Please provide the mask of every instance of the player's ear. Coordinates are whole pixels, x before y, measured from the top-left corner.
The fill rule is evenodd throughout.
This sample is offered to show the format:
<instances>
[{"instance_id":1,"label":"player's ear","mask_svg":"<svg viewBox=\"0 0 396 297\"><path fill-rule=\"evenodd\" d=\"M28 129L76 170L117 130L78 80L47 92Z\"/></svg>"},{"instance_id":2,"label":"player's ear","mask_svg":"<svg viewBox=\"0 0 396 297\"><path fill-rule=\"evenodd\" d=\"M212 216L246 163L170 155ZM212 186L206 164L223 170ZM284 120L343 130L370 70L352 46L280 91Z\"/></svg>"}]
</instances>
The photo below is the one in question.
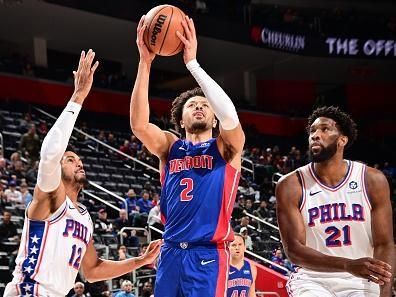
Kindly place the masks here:
<instances>
[{"instance_id":1,"label":"player's ear","mask_svg":"<svg viewBox=\"0 0 396 297\"><path fill-rule=\"evenodd\" d=\"M217 121L215 118L213 121L213 127L214 129L217 125Z\"/></svg>"},{"instance_id":2,"label":"player's ear","mask_svg":"<svg viewBox=\"0 0 396 297\"><path fill-rule=\"evenodd\" d=\"M341 135L339 138L338 142L339 146L345 147L347 145L348 141L348 137L344 135Z\"/></svg>"},{"instance_id":3,"label":"player's ear","mask_svg":"<svg viewBox=\"0 0 396 297\"><path fill-rule=\"evenodd\" d=\"M182 128L184 128L184 123L182 119L180 122L181 129Z\"/></svg>"}]
</instances>

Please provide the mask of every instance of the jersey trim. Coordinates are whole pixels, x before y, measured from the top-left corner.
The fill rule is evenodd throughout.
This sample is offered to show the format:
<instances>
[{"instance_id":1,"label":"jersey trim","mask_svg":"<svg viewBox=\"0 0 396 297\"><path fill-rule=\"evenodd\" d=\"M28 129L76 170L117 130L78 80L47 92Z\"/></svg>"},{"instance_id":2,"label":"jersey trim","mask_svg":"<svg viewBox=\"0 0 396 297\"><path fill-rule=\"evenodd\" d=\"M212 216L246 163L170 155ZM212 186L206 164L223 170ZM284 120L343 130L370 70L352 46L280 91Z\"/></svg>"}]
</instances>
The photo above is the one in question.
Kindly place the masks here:
<instances>
[{"instance_id":1,"label":"jersey trim","mask_svg":"<svg viewBox=\"0 0 396 297\"><path fill-rule=\"evenodd\" d=\"M347 160L348 164L348 168L347 172L339 184L335 186L328 186L321 182L319 177L316 173L314 169L314 163L311 163L309 166L308 164L310 174L319 185L323 188L330 191L334 192L338 190L345 185L348 180L350 177L353 170L353 162L352 162L349 160Z\"/></svg>"},{"instance_id":2,"label":"jersey trim","mask_svg":"<svg viewBox=\"0 0 396 297\"><path fill-rule=\"evenodd\" d=\"M219 265L217 266L219 267L218 274L215 297L227 297L227 282L229 271L229 264L230 256L228 247L226 243L224 242L220 248L218 248Z\"/></svg>"},{"instance_id":3,"label":"jersey trim","mask_svg":"<svg viewBox=\"0 0 396 297\"><path fill-rule=\"evenodd\" d=\"M302 187L302 196L300 201L301 201L299 209L300 211L301 212L305 205L306 201L306 190L305 192L306 187L304 177L302 173L298 170L297 171L298 175L300 179Z\"/></svg>"},{"instance_id":4,"label":"jersey trim","mask_svg":"<svg viewBox=\"0 0 396 297\"><path fill-rule=\"evenodd\" d=\"M367 192L366 178L367 166L363 164L362 165L362 169L361 180L362 186L364 197L368 205L370 210L372 209L371 200Z\"/></svg>"},{"instance_id":5,"label":"jersey trim","mask_svg":"<svg viewBox=\"0 0 396 297\"><path fill-rule=\"evenodd\" d=\"M216 230L212 239L212 242L230 240L233 238L229 238L230 233L232 232L229 220L234 202L235 201L237 185L239 181L240 172L228 164L226 164L224 174L224 182L221 207L219 214L218 222Z\"/></svg>"}]
</instances>

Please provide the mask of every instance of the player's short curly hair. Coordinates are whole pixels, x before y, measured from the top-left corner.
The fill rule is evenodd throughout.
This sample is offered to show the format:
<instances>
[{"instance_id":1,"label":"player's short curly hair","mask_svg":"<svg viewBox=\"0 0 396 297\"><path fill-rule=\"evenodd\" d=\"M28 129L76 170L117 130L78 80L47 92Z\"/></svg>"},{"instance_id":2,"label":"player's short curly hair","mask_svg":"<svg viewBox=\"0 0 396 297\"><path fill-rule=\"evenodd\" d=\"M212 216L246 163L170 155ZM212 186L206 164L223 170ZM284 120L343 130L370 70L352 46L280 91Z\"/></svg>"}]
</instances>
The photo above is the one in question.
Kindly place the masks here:
<instances>
[{"instance_id":1,"label":"player's short curly hair","mask_svg":"<svg viewBox=\"0 0 396 297\"><path fill-rule=\"evenodd\" d=\"M205 97L205 95L200 87L196 87L196 88L188 90L182 93L177 97L173 100L172 104L171 113L171 122L175 125L176 131L180 133L184 138L185 136L185 131L186 130L181 127L180 122L182 120L183 108L185 104L190 98L198 96ZM213 136L217 136L218 134L218 127L214 128L213 129Z\"/></svg>"},{"instance_id":2,"label":"player's short curly hair","mask_svg":"<svg viewBox=\"0 0 396 297\"><path fill-rule=\"evenodd\" d=\"M325 107L320 107L314 110L308 119L308 124L306 128L309 135L310 131L310 127L316 119L320 117L324 117L329 118L335 121L338 128L340 132L344 135L348 137L348 142L345 148L347 149L353 144L356 139L358 134L357 125L349 115L341 110L339 107L331 106L323 106Z\"/></svg>"}]
</instances>

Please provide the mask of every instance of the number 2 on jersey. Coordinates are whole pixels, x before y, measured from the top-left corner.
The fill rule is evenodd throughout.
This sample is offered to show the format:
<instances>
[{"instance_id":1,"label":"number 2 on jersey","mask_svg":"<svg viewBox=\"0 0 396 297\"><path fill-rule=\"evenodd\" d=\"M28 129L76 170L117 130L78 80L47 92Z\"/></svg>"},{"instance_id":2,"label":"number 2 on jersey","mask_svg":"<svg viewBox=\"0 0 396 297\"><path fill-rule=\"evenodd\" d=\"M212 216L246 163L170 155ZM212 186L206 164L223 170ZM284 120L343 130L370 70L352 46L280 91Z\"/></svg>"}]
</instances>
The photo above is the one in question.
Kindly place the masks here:
<instances>
[{"instance_id":1,"label":"number 2 on jersey","mask_svg":"<svg viewBox=\"0 0 396 297\"><path fill-rule=\"evenodd\" d=\"M341 244L341 241L337 239L339 238L341 234L341 230L334 226L329 227L325 229L326 234L330 234L326 239L326 246L331 247L339 247L343 245L351 245L350 234L350 227L349 225L345 225L342 229L343 237L344 237Z\"/></svg>"},{"instance_id":2,"label":"number 2 on jersey","mask_svg":"<svg viewBox=\"0 0 396 297\"><path fill-rule=\"evenodd\" d=\"M181 192L180 196L180 200L185 202L186 201L190 201L193 199L193 195L191 194L190 194L193 189L193 180L190 178L184 178L180 181L180 185L185 187Z\"/></svg>"}]
</instances>

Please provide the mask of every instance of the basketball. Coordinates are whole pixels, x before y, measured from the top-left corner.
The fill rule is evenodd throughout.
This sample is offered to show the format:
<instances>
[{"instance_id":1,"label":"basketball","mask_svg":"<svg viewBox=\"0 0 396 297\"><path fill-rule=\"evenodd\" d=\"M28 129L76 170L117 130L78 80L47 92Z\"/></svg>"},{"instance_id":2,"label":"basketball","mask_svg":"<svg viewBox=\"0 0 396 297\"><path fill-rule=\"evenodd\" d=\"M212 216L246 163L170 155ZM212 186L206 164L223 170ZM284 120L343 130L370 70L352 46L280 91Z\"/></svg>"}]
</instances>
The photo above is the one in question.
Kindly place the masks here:
<instances>
[{"instance_id":1,"label":"basketball","mask_svg":"<svg viewBox=\"0 0 396 297\"><path fill-rule=\"evenodd\" d=\"M183 44L176 34L177 31L184 35L184 29L181 23L185 16L185 14L177 7L170 5L161 5L153 8L145 15L145 22L146 28L144 34L144 41L149 50L157 55L166 56L171 56L180 52L183 48Z\"/></svg>"}]
</instances>

